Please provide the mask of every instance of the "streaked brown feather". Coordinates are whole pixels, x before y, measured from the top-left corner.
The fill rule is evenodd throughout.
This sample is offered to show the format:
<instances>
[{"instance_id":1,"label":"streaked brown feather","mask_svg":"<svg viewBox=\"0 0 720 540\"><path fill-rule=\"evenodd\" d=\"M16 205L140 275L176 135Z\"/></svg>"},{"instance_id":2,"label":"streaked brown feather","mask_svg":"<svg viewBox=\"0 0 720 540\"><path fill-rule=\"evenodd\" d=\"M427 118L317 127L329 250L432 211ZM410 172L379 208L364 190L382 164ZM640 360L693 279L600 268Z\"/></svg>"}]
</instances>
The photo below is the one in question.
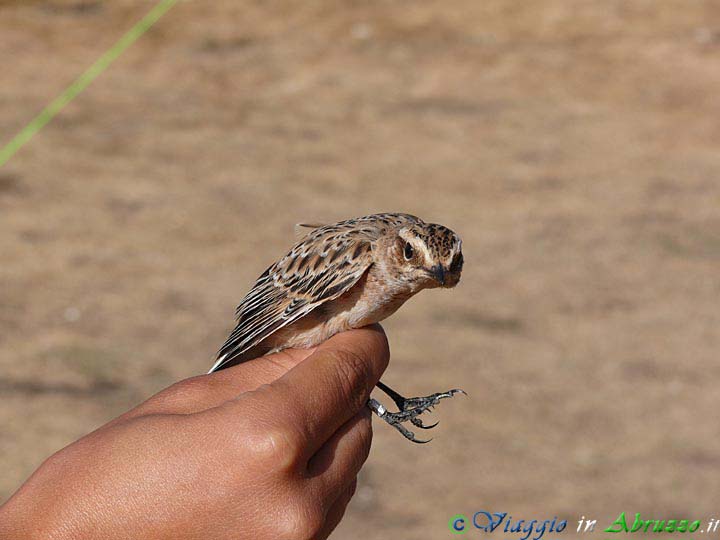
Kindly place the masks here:
<instances>
[{"instance_id":1,"label":"streaked brown feather","mask_svg":"<svg viewBox=\"0 0 720 540\"><path fill-rule=\"evenodd\" d=\"M236 309L237 325L217 355L219 359L211 371L220 369L279 330L308 314L319 305L337 298L354 286L373 263L372 249L374 241L390 227L423 223L419 218L406 214L378 214L313 228L289 253L266 270Z\"/></svg>"}]
</instances>

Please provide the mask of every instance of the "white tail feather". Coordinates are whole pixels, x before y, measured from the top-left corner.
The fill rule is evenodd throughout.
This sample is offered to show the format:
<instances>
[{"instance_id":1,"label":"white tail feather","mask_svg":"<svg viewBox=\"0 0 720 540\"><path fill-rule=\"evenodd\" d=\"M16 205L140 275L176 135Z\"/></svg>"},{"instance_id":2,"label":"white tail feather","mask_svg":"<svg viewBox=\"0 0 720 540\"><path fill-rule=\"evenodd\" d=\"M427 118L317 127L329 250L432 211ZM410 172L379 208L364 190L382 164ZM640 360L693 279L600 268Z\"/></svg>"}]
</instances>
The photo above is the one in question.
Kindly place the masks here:
<instances>
[{"instance_id":1,"label":"white tail feather","mask_svg":"<svg viewBox=\"0 0 720 540\"><path fill-rule=\"evenodd\" d=\"M225 354L216 361L216 362L208 372L208 374L212 373L221 365L222 365L225 359L225 358L229 355Z\"/></svg>"}]
</instances>

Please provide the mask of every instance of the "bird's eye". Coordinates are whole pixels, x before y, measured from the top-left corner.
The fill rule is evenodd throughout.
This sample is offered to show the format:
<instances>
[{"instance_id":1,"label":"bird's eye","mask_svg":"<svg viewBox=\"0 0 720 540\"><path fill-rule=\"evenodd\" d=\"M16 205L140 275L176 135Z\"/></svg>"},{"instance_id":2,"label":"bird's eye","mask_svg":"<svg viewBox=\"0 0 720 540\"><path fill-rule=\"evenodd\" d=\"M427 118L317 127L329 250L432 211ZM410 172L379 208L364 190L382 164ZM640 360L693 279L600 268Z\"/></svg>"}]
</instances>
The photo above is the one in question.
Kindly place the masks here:
<instances>
[{"instance_id":1,"label":"bird's eye","mask_svg":"<svg viewBox=\"0 0 720 540\"><path fill-rule=\"evenodd\" d=\"M411 244L409 242L405 244L404 251L404 258L407 260L413 259L412 258L414 254L414 250Z\"/></svg>"}]
</instances>

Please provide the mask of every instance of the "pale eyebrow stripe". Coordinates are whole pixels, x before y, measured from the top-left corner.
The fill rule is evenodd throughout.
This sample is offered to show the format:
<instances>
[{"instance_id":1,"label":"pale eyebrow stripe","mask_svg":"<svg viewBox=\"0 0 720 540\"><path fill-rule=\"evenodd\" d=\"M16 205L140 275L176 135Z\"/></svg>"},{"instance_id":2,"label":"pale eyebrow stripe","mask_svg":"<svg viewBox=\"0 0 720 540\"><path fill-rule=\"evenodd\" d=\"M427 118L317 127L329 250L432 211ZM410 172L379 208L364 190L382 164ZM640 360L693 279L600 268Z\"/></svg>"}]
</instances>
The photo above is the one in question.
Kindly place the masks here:
<instances>
[{"instance_id":1,"label":"pale eyebrow stripe","mask_svg":"<svg viewBox=\"0 0 720 540\"><path fill-rule=\"evenodd\" d=\"M180 0L160 0L153 9L149 12L56 98L21 130L10 142L0 149L0 168L4 165L67 105L80 94L120 56Z\"/></svg>"}]
</instances>

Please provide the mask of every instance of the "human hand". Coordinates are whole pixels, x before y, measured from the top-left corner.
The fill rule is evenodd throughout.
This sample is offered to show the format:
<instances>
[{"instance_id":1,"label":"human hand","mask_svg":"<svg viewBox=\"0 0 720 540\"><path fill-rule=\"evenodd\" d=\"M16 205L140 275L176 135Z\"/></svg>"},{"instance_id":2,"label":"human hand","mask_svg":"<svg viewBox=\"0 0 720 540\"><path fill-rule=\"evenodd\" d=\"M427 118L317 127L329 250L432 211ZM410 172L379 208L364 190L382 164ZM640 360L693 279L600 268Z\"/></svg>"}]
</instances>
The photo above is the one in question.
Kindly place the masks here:
<instances>
[{"instance_id":1,"label":"human hand","mask_svg":"<svg viewBox=\"0 0 720 540\"><path fill-rule=\"evenodd\" d=\"M372 434L369 409L364 404L386 367L389 356L387 342L380 326L340 333L312 351L290 350L274 354L210 375L195 377L175 384L134 409L50 457L0 510L0 538L58 540L71 539L138 540L233 539L294 539L326 538L339 522L355 489L356 477L369 452Z\"/></svg>"}]
</instances>

